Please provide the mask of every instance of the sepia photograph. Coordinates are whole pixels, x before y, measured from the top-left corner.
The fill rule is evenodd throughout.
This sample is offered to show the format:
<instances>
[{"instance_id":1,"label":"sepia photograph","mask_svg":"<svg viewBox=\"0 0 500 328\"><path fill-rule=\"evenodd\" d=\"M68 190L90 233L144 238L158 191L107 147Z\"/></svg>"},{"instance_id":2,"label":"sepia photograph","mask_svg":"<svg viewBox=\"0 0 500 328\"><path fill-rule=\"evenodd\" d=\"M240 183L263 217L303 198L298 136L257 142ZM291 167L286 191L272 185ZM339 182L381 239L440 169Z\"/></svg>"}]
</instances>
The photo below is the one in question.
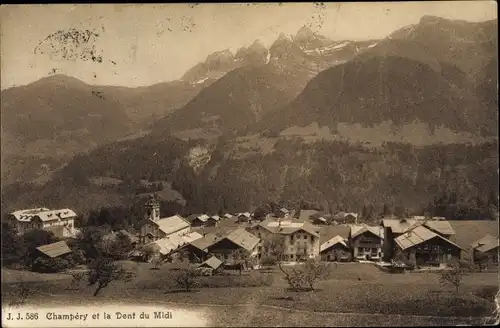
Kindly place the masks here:
<instances>
[{"instance_id":1,"label":"sepia photograph","mask_svg":"<svg viewBox=\"0 0 500 328\"><path fill-rule=\"evenodd\" d=\"M496 1L413 1L409 2L335 2L116 4L48 4L4 5L0 6L1 110L1 290L3 327L312 327L487 326L500 324L498 90L498 10Z\"/></svg>"}]
</instances>

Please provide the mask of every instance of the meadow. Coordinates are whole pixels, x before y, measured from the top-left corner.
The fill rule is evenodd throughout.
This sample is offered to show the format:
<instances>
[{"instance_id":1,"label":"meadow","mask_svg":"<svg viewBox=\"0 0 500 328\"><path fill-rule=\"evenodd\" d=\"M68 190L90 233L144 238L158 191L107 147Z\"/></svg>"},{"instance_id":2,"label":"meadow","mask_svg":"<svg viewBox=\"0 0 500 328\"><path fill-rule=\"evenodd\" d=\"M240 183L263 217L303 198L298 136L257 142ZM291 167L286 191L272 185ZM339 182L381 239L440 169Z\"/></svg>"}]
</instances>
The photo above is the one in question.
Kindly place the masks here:
<instances>
[{"instance_id":1,"label":"meadow","mask_svg":"<svg viewBox=\"0 0 500 328\"><path fill-rule=\"evenodd\" d=\"M93 288L82 281L78 287L74 285L70 276L65 279L47 279L46 275L37 280L20 277L33 291L25 302L32 304L48 305L65 304L81 305L105 302L164 303L180 305L184 307L205 307L216 313L211 320L212 325L241 326L247 325L264 326L276 321L276 325L356 325L447 325L481 323L493 314L495 295L498 289L498 273L465 273L458 294L452 286L442 285L439 281L439 274L434 272L395 274L385 273L371 264L345 263L334 265L328 278L318 282L314 292L290 292L277 267L267 271L232 272L222 276L200 277L198 286L191 292L181 291L168 277L173 267L167 263L155 271L150 264L126 261L122 264L138 272L133 281L127 283L113 282L96 297L92 296ZM2 270L2 276L9 273L9 281L2 282L3 298L8 302L15 299L17 285L12 280L13 270ZM240 311L249 314L247 321L241 322Z\"/></svg>"}]
</instances>

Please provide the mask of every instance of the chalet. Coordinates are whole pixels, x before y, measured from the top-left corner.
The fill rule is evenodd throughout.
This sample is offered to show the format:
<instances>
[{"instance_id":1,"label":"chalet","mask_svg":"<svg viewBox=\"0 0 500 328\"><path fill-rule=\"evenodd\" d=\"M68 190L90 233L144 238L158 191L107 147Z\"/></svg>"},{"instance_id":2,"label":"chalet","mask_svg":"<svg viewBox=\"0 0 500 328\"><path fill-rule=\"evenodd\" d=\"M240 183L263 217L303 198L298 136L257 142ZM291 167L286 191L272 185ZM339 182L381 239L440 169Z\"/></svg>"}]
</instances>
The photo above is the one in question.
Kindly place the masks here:
<instances>
[{"instance_id":1,"label":"chalet","mask_svg":"<svg viewBox=\"0 0 500 328\"><path fill-rule=\"evenodd\" d=\"M383 253L385 261L391 259L394 257L396 249L395 239L408 231L418 225L423 225L428 229L449 240L453 241L455 233L449 221L443 220L440 218L413 217L408 219L397 219L393 218L389 219L383 219L380 225L384 231Z\"/></svg>"},{"instance_id":2,"label":"chalet","mask_svg":"<svg viewBox=\"0 0 500 328\"><path fill-rule=\"evenodd\" d=\"M323 216L319 216L317 217L313 217L311 220L312 223L316 225L328 225L328 219Z\"/></svg>"},{"instance_id":3,"label":"chalet","mask_svg":"<svg viewBox=\"0 0 500 328\"><path fill-rule=\"evenodd\" d=\"M482 238L478 240L471 245L473 250L473 258L474 262L477 262L478 253L482 253L487 255L488 259L491 263L498 263L499 251L499 237L494 237L490 235L487 235Z\"/></svg>"},{"instance_id":4,"label":"chalet","mask_svg":"<svg viewBox=\"0 0 500 328\"><path fill-rule=\"evenodd\" d=\"M141 227L140 232L140 240L141 244L146 244L157 240L175 235L182 236L188 234L191 230L191 225L187 220L178 215L165 218L160 218L160 212L159 203L153 196L145 203L145 221Z\"/></svg>"},{"instance_id":5,"label":"chalet","mask_svg":"<svg viewBox=\"0 0 500 328\"><path fill-rule=\"evenodd\" d=\"M248 212L243 212L245 213L240 213L237 215L238 221L239 222L247 222L251 220L251 214Z\"/></svg>"},{"instance_id":6,"label":"chalet","mask_svg":"<svg viewBox=\"0 0 500 328\"><path fill-rule=\"evenodd\" d=\"M286 261L297 261L305 257L313 258L319 256L320 248L319 232L310 222L306 222L295 219L280 219L268 218L262 222L249 228L249 231L260 238L259 249L259 258L265 255L270 255L270 249L266 244L277 237L282 241L279 252L282 253Z\"/></svg>"},{"instance_id":7,"label":"chalet","mask_svg":"<svg viewBox=\"0 0 500 328\"><path fill-rule=\"evenodd\" d=\"M217 215L215 215L208 218L207 221L206 225L209 226L217 226L220 221L221 218Z\"/></svg>"},{"instance_id":8,"label":"chalet","mask_svg":"<svg viewBox=\"0 0 500 328\"><path fill-rule=\"evenodd\" d=\"M459 258L462 248L453 242L428 228L423 224L419 224L395 238L396 252L400 252L410 261L414 263L418 266L433 265L439 265L442 263L446 263Z\"/></svg>"},{"instance_id":9,"label":"chalet","mask_svg":"<svg viewBox=\"0 0 500 328\"><path fill-rule=\"evenodd\" d=\"M204 214L195 214L191 216L190 216L188 220L189 221L191 222L191 226L194 227L196 227L208 225L210 218L208 215Z\"/></svg>"},{"instance_id":10,"label":"chalet","mask_svg":"<svg viewBox=\"0 0 500 328\"><path fill-rule=\"evenodd\" d=\"M233 231L219 239L216 239L215 242L207 247L208 253L212 254L222 260L225 264L230 265L235 264L242 260L246 260L247 261L246 265L249 266L256 259L258 254L257 247L260 239L250 233L243 228L239 228Z\"/></svg>"},{"instance_id":11,"label":"chalet","mask_svg":"<svg viewBox=\"0 0 500 328\"><path fill-rule=\"evenodd\" d=\"M280 218L288 217L290 214L289 210L285 208L280 208L276 214L277 217L282 217Z\"/></svg>"},{"instance_id":12,"label":"chalet","mask_svg":"<svg viewBox=\"0 0 500 328\"><path fill-rule=\"evenodd\" d=\"M380 227L367 225L363 224L364 225L351 225L348 239L353 258L367 260L380 260L382 257L382 247L384 238L383 231Z\"/></svg>"},{"instance_id":13,"label":"chalet","mask_svg":"<svg viewBox=\"0 0 500 328\"><path fill-rule=\"evenodd\" d=\"M73 210L67 209L51 210L47 208L38 208L32 209L21 210L10 213L8 220L16 229L19 234L23 234L33 229L40 229L49 231L56 230L61 231L58 234L59 237L75 237L78 231L74 226L74 222L77 216Z\"/></svg>"},{"instance_id":14,"label":"chalet","mask_svg":"<svg viewBox=\"0 0 500 328\"><path fill-rule=\"evenodd\" d=\"M338 235L335 236L324 243L320 246L320 255L322 261L339 261L344 260L348 261L350 257L349 247L347 243L348 241L342 237Z\"/></svg>"},{"instance_id":15,"label":"chalet","mask_svg":"<svg viewBox=\"0 0 500 328\"><path fill-rule=\"evenodd\" d=\"M357 224L358 214L354 213L349 213L343 212L341 211L334 215L333 219L339 223L340 224Z\"/></svg>"},{"instance_id":16,"label":"chalet","mask_svg":"<svg viewBox=\"0 0 500 328\"><path fill-rule=\"evenodd\" d=\"M223 217L226 219L229 219L233 218L233 215L232 215L228 213L226 213L226 215L225 213Z\"/></svg>"}]
</instances>

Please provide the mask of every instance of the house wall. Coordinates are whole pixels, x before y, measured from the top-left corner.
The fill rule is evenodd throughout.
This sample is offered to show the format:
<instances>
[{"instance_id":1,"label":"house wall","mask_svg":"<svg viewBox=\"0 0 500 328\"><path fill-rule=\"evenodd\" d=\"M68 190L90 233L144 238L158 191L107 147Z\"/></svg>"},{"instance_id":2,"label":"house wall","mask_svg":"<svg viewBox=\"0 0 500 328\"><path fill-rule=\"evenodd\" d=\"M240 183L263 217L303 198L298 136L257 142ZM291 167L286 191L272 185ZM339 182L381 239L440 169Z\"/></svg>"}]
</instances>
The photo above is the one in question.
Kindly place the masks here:
<instances>
[{"instance_id":1,"label":"house wall","mask_svg":"<svg viewBox=\"0 0 500 328\"><path fill-rule=\"evenodd\" d=\"M424 265L428 264L432 262L441 263L448 263L456 259L460 258L461 252L460 248L457 247L448 243L440 238L436 237L423 243L408 249L403 252L410 260L418 265Z\"/></svg>"},{"instance_id":2,"label":"house wall","mask_svg":"<svg viewBox=\"0 0 500 328\"><path fill-rule=\"evenodd\" d=\"M257 245L251 250L247 250L240 247L227 239L224 239L219 242L213 245L208 248L208 252L214 255L226 264L232 265L230 264L240 263L241 259L239 255L239 250L242 250L249 261L249 265L253 265L254 259L256 259L258 254L257 249Z\"/></svg>"},{"instance_id":3,"label":"house wall","mask_svg":"<svg viewBox=\"0 0 500 328\"><path fill-rule=\"evenodd\" d=\"M337 245L334 245L328 249L320 253L321 259L323 261L333 261L338 260L337 258L339 254L346 255L350 255L350 253L349 249L340 244L335 244Z\"/></svg>"},{"instance_id":4,"label":"house wall","mask_svg":"<svg viewBox=\"0 0 500 328\"><path fill-rule=\"evenodd\" d=\"M149 222L144 224L141 228L140 237L142 243L146 243L160 239L166 237L166 235L161 231L160 231L158 226L152 222ZM153 237L150 239L147 234L151 234Z\"/></svg>"},{"instance_id":5,"label":"house wall","mask_svg":"<svg viewBox=\"0 0 500 328\"><path fill-rule=\"evenodd\" d=\"M289 235L280 235L284 239L282 253L284 254L285 260L292 261L296 261L298 255L302 256L306 255L311 257L315 257L319 256L320 245L319 238L299 229L299 231ZM265 229L257 226L250 230L250 232L261 239L258 245L258 257L260 258L265 255L269 255L269 250L264 249L266 241L276 237L274 236L276 235Z\"/></svg>"},{"instance_id":6,"label":"house wall","mask_svg":"<svg viewBox=\"0 0 500 328\"><path fill-rule=\"evenodd\" d=\"M319 238L308 233L304 231L299 230L285 237L285 250L284 254L286 259L287 253L289 261L294 261L298 259L297 257L303 256L310 257L315 257L319 256L319 252L320 248Z\"/></svg>"},{"instance_id":7,"label":"house wall","mask_svg":"<svg viewBox=\"0 0 500 328\"><path fill-rule=\"evenodd\" d=\"M358 256L362 256L375 257L382 258L383 254L382 248L383 246L383 239L376 236L369 232L366 232L360 235L359 235L352 239L349 244L352 251L353 258L356 258Z\"/></svg>"},{"instance_id":8,"label":"house wall","mask_svg":"<svg viewBox=\"0 0 500 328\"><path fill-rule=\"evenodd\" d=\"M57 226L61 226L65 227L63 230L63 237L69 237L74 235L75 228L74 227L74 217L67 218L48 221L41 221L39 218L33 217L30 222L24 221L19 221L14 218L11 221L17 230L19 234L23 234L31 230L36 229L41 229L45 230Z\"/></svg>"}]
</instances>

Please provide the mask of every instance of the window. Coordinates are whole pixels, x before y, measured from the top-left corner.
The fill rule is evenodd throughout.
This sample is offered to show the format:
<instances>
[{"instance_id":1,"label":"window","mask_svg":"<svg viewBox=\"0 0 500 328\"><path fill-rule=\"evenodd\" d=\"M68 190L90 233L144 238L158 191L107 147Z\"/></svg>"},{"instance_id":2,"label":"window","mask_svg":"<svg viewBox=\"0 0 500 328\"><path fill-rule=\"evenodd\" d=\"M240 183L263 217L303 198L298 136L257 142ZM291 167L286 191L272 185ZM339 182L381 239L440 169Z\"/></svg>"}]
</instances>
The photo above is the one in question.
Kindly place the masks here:
<instances>
[{"instance_id":1,"label":"window","mask_svg":"<svg viewBox=\"0 0 500 328\"><path fill-rule=\"evenodd\" d=\"M359 246L358 251L359 254L363 254L364 252L364 248L360 247Z\"/></svg>"},{"instance_id":2,"label":"window","mask_svg":"<svg viewBox=\"0 0 500 328\"><path fill-rule=\"evenodd\" d=\"M229 256L228 258L228 254L224 254L224 259L227 260L228 260Z\"/></svg>"},{"instance_id":3,"label":"window","mask_svg":"<svg viewBox=\"0 0 500 328\"><path fill-rule=\"evenodd\" d=\"M307 235L305 235L303 236L304 240L307 240Z\"/></svg>"},{"instance_id":4,"label":"window","mask_svg":"<svg viewBox=\"0 0 500 328\"><path fill-rule=\"evenodd\" d=\"M290 235L290 242L292 242L293 244L294 236L292 235Z\"/></svg>"},{"instance_id":5,"label":"window","mask_svg":"<svg viewBox=\"0 0 500 328\"><path fill-rule=\"evenodd\" d=\"M294 260L295 259L295 255L293 253L290 257L291 260Z\"/></svg>"},{"instance_id":6,"label":"window","mask_svg":"<svg viewBox=\"0 0 500 328\"><path fill-rule=\"evenodd\" d=\"M311 241L312 244L314 241L314 236L311 235L310 237Z\"/></svg>"}]
</instances>

